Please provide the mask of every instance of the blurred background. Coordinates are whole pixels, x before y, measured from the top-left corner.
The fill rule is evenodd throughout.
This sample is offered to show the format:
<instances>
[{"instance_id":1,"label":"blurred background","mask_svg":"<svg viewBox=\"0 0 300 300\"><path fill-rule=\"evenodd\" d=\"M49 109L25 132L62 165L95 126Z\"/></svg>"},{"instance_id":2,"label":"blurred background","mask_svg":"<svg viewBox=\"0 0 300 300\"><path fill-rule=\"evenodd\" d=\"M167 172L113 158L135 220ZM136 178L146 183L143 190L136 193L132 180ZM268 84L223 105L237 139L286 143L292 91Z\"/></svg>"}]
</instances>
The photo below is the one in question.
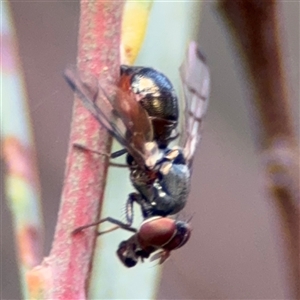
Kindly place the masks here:
<instances>
[{"instance_id":1,"label":"blurred background","mask_svg":"<svg viewBox=\"0 0 300 300\"><path fill-rule=\"evenodd\" d=\"M201 25L198 39L209 63L212 79L210 105L204 126L204 137L195 157L191 193L185 213L193 216L192 222L193 230L192 238L186 246L174 252L170 260L165 263L158 293L158 299L283 299L287 294L287 284L285 280L283 258L279 238L276 234L279 229L277 212L266 196L263 187L263 178L261 164L256 148L254 134L255 126L252 116L253 109L250 105L251 89L248 85L231 39L216 9L216 1L203 2L201 16ZM55 227L62 185L68 141L72 108L72 92L62 78L62 72L67 64L74 64L76 60L79 1L43 2L19 2L12 1L11 6L18 36L19 50L26 82L36 144L38 164L42 189L43 209L45 221L45 257L49 253ZM288 61L287 67L291 93L291 103L296 125L299 133L299 2L280 1L284 50ZM2 270L1 287L2 299L20 299L20 292L16 284L18 274L16 264L13 235L10 215L3 196L1 217L3 226L1 240Z\"/></svg>"}]
</instances>

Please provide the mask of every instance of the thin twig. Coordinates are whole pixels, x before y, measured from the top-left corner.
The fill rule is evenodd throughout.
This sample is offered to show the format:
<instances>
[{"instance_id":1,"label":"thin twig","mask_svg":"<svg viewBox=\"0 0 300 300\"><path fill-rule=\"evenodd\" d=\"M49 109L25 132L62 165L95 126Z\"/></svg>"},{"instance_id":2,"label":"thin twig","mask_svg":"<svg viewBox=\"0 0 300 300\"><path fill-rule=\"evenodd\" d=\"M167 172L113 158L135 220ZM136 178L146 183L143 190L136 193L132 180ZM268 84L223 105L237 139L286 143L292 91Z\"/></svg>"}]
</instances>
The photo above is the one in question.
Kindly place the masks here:
<instances>
[{"instance_id":1,"label":"thin twig","mask_svg":"<svg viewBox=\"0 0 300 300\"><path fill-rule=\"evenodd\" d=\"M81 144L90 149L94 149L102 153L110 153L111 139L104 128L99 128L99 124L77 99L74 106L68 155L66 165L65 177L57 226L50 256L44 260L42 266L33 270L28 277L32 298L55 299L86 299L92 260L96 237L96 227L77 234L71 234L78 227L95 222L98 218L105 186L108 163L108 157L100 156L73 146L75 144ZM120 42L121 20L123 3L116 1L87 1L81 0L80 25L78 47L78 71L86 77L92 76L97 78L104 77L116 82L118 80L120 64L119 52Z\"/></svg>"},{"instance_id":2,"label":"thin twig","mask_svg":"<svg viewBox=\"0 0 300 300\"><path fill-rule=\"evenodd\" d=\"M26 272L34 267L41 262L42 258L43 238L43 226L40 203L40 186L35 158L35 147L31 129L31 121L28 115L28 107L26 91L23 80L23 74L18 55L18 49L14 25L8 3L5 1L1 3L1 74L1 105L3 109L1 116L1 137L2 145L1 158L4 160L6 168L5 181L5 191L7 199L7 203L11 211L16 245L16 251L18 255L18 263L21 285L24 299L28 298L28 292L26 284Z\"/></svg>"},{"instance_id":3,"label":"thin twig","mask_svg":"<svg viewBox=\"0 0 300 300\"><path fill-rule=\"evenodd\" d=\"M279 17L280 11L276 0L263 1L251 0L222 0L220 4L220 9L235 38L245 62L246 67L255 89L254 104L257 110L256 123L260 124L257 134L266 174L266 186L271 199L277 208L280 216L282 229L281 234L284 245L286 256L288 279L290 286L291 298L300 299L299 237L299 149L294 129L287 89L285 66L282 44L283 40L279 30Z\"/></svg>"}]
</instances>

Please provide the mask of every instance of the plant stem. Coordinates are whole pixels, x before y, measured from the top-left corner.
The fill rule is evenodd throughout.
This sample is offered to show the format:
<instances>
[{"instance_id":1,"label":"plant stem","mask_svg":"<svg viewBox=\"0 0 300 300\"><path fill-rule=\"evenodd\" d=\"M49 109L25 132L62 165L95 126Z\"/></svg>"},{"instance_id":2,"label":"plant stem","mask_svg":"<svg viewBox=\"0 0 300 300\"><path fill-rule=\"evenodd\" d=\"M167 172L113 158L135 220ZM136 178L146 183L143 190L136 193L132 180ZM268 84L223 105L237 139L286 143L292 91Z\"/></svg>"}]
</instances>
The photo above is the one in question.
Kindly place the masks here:
<instances>
[{"instance_id":1,"label":"plant stem","mask_svg":"<svg viewBox=\"0 0 300 300\"><path fill-rule=\"evenodd\" d=\"M41 262L42 258L43 238L43 225L40 200L40 186L35 156L35 147L29 115L28 105L25 85L23 79L23 74L18 53L18 48L14 25L8 2L2 1L0 5L1 13L1 105L3 112L1 115L1 136L2 146L1 157L5 164L6 169L5 178L5 192L8 205L11 211L18 263L23 299L28 298L28 292L26 284L26 272L34 267Z\"/></svg>"},{"instance_id":2,"label":"plant stem","mask_svg":"<svg viewBox=\"0 0 300 300\"><path fill-rule=\"evenodd\" d=\"M271 199L278 211L281 221L281 237L285 247L288 281L290 286L291 298L300 299L299 235L299 149L294 129L287 89L282 42L279 29L279 7L275 0L264 1L250 0L222 0L220 4L220 9L235 38L241 54L243 56L248 73L255 89L255 95L252 100L257 111L256 117L259 125L258 139L265 169L266 186Z\"/></svg>"},{"instance_id":3,"label":"plant stem","mask_svg":"<svg viewBox=\"0 0 300 300\"><path fill-rule=\"evenodd\" d=\"M98 219L105 187L108 164L108 158L73 146L75 144L83 145L88 149L96 150L101 153L110 153L111 139L107 132L82 105L79 101L75 99L71 128L69 150L67 158L65 176L60 208L56 230L51 252L49 257L45 259L42 266L32 271L28 277L32 298L71 299L86 299L87 290L96 238L96 228L88 229L72 236L72 231L80 226L92 223ZM79 72L85 76L104 77L114 82L118 80L120 64L119 52L120 42L121 20L123 3L115 1L108 2L96 1L86 1L82 0L81 5L77 63Z\"/></svg>"}]
</instances>

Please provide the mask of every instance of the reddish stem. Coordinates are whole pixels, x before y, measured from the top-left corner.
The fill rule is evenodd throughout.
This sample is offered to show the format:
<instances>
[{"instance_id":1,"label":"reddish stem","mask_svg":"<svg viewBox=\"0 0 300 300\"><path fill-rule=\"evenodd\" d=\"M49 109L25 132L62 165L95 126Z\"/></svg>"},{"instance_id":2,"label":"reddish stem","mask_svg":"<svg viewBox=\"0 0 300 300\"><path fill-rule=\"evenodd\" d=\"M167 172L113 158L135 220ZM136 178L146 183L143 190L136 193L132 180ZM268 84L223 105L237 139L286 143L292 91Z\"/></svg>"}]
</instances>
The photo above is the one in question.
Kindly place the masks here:
<instances>
[{"instance_id":1,"label":"reddish stem","mask_svg":"<svg viewBox=\"0 0 300 300\"><path fill-rule=\"evenodd\" d=\"M95 222L98 218L104 192L108 165L107 158L73 146L75 144L79 144L102 153L109 153L111 145L111 139L105 129L99 126L99 124L77 99L74 106L68 157L67 158L65 177L57 226L50 256L44 261L43 266L33 270L29 276L29 285L31 284L31 296L55 299L86 299L87 289L96 237L95 228L89 229L75 235L71 234L73 230L80 226ZM119 53L121 22L123 3L114 1L109 2L95 1L87 1L81 0L81 10L78 49L78 70L86 76L106 77L114 81L118 81L120 62Z\"/></svg>"}]
</instances>

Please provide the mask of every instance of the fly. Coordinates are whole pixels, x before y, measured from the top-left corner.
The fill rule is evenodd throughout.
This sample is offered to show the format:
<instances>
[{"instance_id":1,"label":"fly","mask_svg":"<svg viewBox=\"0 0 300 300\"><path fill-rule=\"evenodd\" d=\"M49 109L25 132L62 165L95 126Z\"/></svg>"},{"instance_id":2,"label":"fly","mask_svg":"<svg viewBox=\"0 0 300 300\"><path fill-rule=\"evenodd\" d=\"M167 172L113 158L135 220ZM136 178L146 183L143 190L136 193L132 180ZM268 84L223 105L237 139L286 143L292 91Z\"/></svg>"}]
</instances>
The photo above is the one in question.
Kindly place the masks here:
<instances>
[{"instance_id":1,"label":"fly","mask_svg":"<svg viewBox=\"0 0 300 300\"><path fill-rule=\"evenodd\" d=\"M137 192L129 194L126 204L126 224L112 218L106 218L96 223L80 227L75 231L107 221L117 225L112 229L121 228L134 232L133 236L120 244L116 253L125 266L132 267L139 261L149 257L153 253L159 251L160 264L168 257L171 251L184 245L190 237L191 229L188 222L174 220L167 216L177 214L185 206L189 192L192 163L196 147L201 137L201 124L207 108L210 83L209 71L203 56L197 48L196 43L192 42L189 47L187 56L180 68L180 72L185 98L185 112L178 145L174 147L168 147L169 142L177 137L176 131L178 119L178 102L172 86L168 79L162 74L150 68L121 66L121 80L118 86L105 82L98 82L96 86L85 84L77 73L66 69L65 76L67 81L84 105L93 115L125 149L127 153L127 163L130 170L130 179ZM131 227L133 220L133 206L134 202L140 205L144 220L139 229Z\"/></svg>"}]
</instances>

